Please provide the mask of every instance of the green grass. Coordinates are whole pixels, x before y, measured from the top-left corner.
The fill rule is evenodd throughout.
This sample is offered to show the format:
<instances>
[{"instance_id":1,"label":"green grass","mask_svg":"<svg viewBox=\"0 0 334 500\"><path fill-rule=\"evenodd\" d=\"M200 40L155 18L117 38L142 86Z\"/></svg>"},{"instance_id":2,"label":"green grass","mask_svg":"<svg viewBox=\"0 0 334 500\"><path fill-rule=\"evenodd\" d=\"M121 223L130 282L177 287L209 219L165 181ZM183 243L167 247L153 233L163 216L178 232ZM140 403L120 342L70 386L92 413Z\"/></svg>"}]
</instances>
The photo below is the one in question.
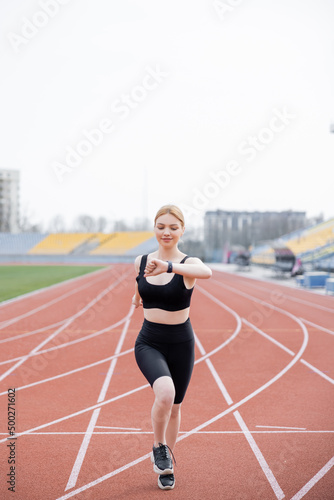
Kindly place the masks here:
<instances>
[{"instance_id":1,"label":"green grass","mask_svg":"<svg viewBox=\"0 0 334 500\"><path fill-rule=\"evenodd\" d=\"M98 270L105 266L70 266L56 265L52 266L16 265L14 266L0 266L0 302L38 289L46 287L59 282Z\"/></svg>"}]
</instances>

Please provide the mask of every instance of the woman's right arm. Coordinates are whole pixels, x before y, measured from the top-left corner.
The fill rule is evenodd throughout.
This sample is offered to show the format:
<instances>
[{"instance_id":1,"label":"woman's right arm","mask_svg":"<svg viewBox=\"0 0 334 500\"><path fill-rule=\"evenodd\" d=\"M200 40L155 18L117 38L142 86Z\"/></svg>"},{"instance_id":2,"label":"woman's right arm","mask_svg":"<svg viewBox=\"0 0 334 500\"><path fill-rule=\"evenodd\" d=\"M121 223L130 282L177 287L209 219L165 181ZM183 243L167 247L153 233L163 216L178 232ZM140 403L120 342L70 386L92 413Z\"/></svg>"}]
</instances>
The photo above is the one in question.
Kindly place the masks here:
<instances>
[{"instance_id":1,"label":"woman's right arm","mask_svg":"<svg viewBox=\"0 0 334 500\"><path fill-rule=\"evenodd\" d=\"M142 305L142 300L139 293L138 288L138 284L136 280L135 287L135 293L132 299L132 303L136 308ZM137 276L139 273L141 258L143 256L138 256L135 260L135 264L134 262L136 274Z\"/></svg>"}]
</instances>

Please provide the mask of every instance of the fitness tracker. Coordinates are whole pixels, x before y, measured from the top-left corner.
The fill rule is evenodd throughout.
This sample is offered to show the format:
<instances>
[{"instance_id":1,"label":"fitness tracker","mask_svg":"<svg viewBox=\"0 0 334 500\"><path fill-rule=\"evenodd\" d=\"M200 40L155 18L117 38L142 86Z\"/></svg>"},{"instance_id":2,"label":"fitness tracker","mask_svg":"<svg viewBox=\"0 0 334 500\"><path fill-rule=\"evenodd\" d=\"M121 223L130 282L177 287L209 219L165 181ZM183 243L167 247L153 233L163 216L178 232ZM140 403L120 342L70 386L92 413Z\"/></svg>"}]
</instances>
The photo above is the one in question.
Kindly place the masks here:
<instances>
[{"instance_id":1,"label":"fitness tracker","mask_svg":"<svg viewBox=\"0 0 334 500\"><path fill-rule=\"evenodd\" d=\"M171 263L171 261L167 261L168 265L167 271L165 272L170 273L174 272L173 271L172 261Z\"/></svg>"}]
</instances>

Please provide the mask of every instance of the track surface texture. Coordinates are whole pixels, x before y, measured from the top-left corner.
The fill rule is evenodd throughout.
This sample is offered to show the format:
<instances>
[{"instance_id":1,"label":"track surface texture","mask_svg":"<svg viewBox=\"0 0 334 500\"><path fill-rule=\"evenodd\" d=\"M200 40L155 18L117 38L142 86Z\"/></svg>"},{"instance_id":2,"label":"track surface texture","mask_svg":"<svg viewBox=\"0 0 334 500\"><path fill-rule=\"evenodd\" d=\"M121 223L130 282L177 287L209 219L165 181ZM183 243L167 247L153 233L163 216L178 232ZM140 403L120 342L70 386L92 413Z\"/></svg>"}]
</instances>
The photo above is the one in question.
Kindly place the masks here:
<instances>
[{"instance_id":1,"label":"track surface texture","mask_svg":"<svg viewBox=\"0 0 334 500\"><path fill-rule=\"evenodd\" d=\"M217 271L210 280L198 280L193 296L190 316L196 337L196 362L191 382L183 404L181 429L175 451L175 489L170 491L159 490L150 459L153 439L150 417L154 394L136 365L133 347L143 319L142 309L131 306L135 280L133 265L116 264L103 270L0 304L0 498L13 498L17 500L80 499L150 500L168 496L175 499L196 499L253 500L288 499L325 500L334 498L334 439L333 396L334 298ZM10 412L16 435L8 436L8 419ZM11 478L16 493L9 490Z\"/></svg>"}]
</instances>

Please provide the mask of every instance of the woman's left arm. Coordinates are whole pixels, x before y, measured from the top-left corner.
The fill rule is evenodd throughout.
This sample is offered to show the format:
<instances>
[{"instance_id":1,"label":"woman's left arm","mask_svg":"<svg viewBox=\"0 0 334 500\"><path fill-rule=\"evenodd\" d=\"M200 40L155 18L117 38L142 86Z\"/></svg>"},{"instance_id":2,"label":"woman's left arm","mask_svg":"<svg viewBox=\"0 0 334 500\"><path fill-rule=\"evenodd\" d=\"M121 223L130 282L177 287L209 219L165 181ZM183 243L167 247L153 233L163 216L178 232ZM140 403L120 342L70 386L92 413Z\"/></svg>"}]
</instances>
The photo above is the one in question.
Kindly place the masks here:
<instances>
[{"instance_id":1,"label":"woman's left arm","mask_svg":"<svg viewBox=\"0 0 334 500\"><path fill-rule=\"evenodd\" d=\"M211 269L207 266L198 258L194 257L188 258L186 263L173 263L172 266L173 267L172 272L179 274L187 278L194 279L207 279L211 277L212 273ZM168 262L158 259L152 259L146 266L144 276L152 276L160 274L167 271L168 267Z\"/></svg>"}]
</instances>

